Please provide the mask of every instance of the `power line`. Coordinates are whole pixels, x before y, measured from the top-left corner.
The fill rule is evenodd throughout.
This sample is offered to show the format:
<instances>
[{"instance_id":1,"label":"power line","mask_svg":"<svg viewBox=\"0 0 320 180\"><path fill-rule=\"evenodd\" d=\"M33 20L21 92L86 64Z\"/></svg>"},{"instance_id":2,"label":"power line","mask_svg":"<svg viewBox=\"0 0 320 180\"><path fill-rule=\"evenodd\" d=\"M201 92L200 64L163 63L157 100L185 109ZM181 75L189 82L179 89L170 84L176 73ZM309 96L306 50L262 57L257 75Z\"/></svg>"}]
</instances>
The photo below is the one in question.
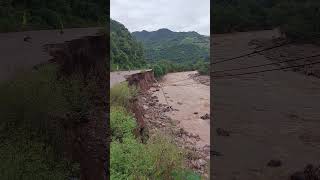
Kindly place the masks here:
<instances>
[{"instance_id":1,"label":"power line","mask_svg":"<svg viewBox=\"0 0 320 180\"><path fill-rule=\"evenodd\" d=\"M288 69L296 67L300 67L310 65L316 64L320 63L320 61L316 61L318 62L309 63L309 64L298 65L285 67L279 68L269 69L261 71L256 71L244 73L232 74L228 74L220 76L211 76L212 78L216 78L220 79L218 78L229 77L235 77L244 75L255 74L266 72L274 71L279 70Z\"/></svg>"},{"instance_id":2,"label":"power line","mask_svg":"<svg viewBox=\"0 0 320 180\"><path fill-rule=\"evenodd\" d=\"M292 42L286 42L284 43L283 43L279 45L267 48L257 51L256 51L242 55L235 57L222 60L215 62L209 63L212 64L218 64L220 63L234 60L245 57L256 54L266 51L277 48L290 44Z\"/></svg>"},{"instance_id":3,"label":"power line","mask_svg":"<svg viewBox=\"0 0 320 180\"><path fill-rule=\"evenodd\" d=\"M296 61L303 60L311 58L318 57L320 56L320 54L315 55L306 57L305 57L293 59L282 61L275 62L271 63L264 64L252 66L240 68L229 69L217 71L213 71L212 73L217 73L226 72L240 70L249 69L253 68L262 67L266 66L273 65L281 63L290 62ZM266 57L267 59L276 60L275 58Z\"/></svg>"}]
</instances>

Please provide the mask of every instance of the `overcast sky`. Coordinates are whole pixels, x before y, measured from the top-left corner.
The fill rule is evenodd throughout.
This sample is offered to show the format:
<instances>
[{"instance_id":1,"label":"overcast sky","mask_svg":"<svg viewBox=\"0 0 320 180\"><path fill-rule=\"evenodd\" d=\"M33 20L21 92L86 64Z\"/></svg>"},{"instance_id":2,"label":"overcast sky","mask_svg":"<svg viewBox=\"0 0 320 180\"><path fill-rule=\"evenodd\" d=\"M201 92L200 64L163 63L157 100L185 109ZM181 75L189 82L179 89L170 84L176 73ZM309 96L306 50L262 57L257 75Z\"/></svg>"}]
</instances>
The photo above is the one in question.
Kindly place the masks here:
<instances>
[{"instance_id":1,"label":"overcast sky","mask_svg":"<svg viewBox=\"0 0 320 180\"><path fill-rule=\"evenodd\" d=\"M161 28L167 28L173 31L195 31L201 34L206 35L210 35L210 0L111 0L110 4L110 8L111 18L123 24L128 28L130 32L143 30L152 31L157 30Z\"/></svg>"}]
</instances>

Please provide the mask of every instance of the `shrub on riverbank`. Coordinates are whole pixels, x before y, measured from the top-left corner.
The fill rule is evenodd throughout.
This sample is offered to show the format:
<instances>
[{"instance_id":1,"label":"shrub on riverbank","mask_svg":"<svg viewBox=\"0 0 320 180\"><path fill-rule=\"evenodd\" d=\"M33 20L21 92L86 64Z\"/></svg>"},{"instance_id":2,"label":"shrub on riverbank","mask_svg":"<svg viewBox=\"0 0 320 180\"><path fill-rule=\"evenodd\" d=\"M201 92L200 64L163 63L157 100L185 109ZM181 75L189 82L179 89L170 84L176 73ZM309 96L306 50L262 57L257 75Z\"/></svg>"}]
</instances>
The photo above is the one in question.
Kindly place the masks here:
<instances>
[{"instance_id":1,"label":"shrub on riverbank","mask_svg":"<svg viewBox=\"0 0 320 180\"><path fill-rule=\"evenodd\" d=\"M128 108L129 103L132 98L137 95L138 90L134 87L130 87L128 86L128 82L123 82L121 83L116 85L112 88L110 90L110 102L112 106L119 106L123 107Z\"/></svg>"},{"instance_id":2,"label":"shrub on riverbank","mask_svg":"<svg viewBox=\"0 0 320 180\"><path fill-rule=\"evenodd\" d=\"M190 62L180 63L180 64L168 61L163 60L156 63L150 65L149 68L153 69L155 77L157 78L161 78L163 76L168 73L176 72L191 71L197 70L201 75L209 75L209 62L207 62L201 59L199 59L199 60L194 63L195 62Z\"/></svg>"},{"instance_id":3,"label":"shrub on riverbank","mask_svg":"<svg viewBox=\"0 0 320 180\"><path fill-rule=\"evenodd\" d=\"M280 26L281 31L289 38L293 40L299 41L319 43L320 33L320 24L319 20L320 14L319 7L320 9L320 2L317 0L313 0L301 1L295 0L291 1L285 0L278 3L272 8L271 15L273 21L275 25Z\"/></svg>"},{"instance_id":4,"label":"shrub on riverbank","mask_svg":"<svg viewBox=\"0 0 320 180\"><path fill-rule=\"evenodd\" d=\"M53 116L57 114L64 114L72 108L68 102L75 98L75 93L69 96L62 93L70 87L57 82L57 71L56 66L49 66L45 66L31 72L26 72L19 75L13 80L1 83L0 88L1 99L0 104L0 136L3 140L0 146L0 176L4 179L65 179L70 176L72 163L65 161L63 155L64 132L63 128ZM73 99L67 100L68 97Z\"/></svg>"},{"instance_id":5,"label":"shrub on riverbank","mask_svg":"<svg viewBox=\"0 0 320 180\"><path fill-rule=\"evenodd\" d=\"M234 0L230 1L222 0L215 0L213 7L213 33L230 33L240 31L264 30L279 27L283 33L290 39L299 42L304 42L319 43L320 33L320 24L319 20L320 14L319 7L320 9L320 2L317 0L271 0L267 1L263 0L259 1L253 0Z\"/></svg>"}]
</instances>

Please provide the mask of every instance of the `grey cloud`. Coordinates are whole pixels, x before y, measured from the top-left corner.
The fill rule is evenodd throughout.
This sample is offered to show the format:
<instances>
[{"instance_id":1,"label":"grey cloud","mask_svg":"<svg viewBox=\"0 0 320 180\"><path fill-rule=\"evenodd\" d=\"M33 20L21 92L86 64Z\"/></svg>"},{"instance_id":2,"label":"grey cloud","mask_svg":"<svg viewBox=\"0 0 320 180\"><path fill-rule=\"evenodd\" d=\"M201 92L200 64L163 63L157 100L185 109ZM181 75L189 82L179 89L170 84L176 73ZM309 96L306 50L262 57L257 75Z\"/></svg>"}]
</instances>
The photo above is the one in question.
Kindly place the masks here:
<instances>
[{"instance_id":1,"label":"grey cloud","mask_svg":"<svg viewBox=\"0 0 320 180\"><path fill-rule=\"evenodd\" d=\"M174 31L195 31L201 34L210 35L210 0L111 0L110 4L111 4L110 10L111 18L116 20L122 23L131 31L138 31L145 30L152 31L157 30L161 28L166 28L170 29Z\"/></svg>"}]
</instances>

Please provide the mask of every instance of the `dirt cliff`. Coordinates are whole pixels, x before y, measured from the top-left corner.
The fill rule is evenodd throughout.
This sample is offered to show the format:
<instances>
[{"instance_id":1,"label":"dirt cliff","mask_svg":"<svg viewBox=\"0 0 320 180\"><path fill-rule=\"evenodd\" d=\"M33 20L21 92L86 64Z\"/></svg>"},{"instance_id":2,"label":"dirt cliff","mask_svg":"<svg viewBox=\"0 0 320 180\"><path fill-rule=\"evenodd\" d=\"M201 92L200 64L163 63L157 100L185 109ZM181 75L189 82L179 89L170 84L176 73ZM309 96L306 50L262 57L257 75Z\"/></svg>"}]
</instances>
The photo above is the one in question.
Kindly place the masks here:
<instances>
[{"instance_id":1,"label":"dirt cliff","mask_svg":"<svg viewBox=\"0 0 320 180\"><path fill-rule=\"evenodd\" d=\"M144 93L150 89L156 81L152 70L147 70L149 71L144 71L127 76L126 78L130 86L135 86L139 89L139 93ZM135 98L137 99L133 99L130 109L131 112L133 112L135 117L137 121L138 127L136 134L141 137L140 138L143 143L145 139L148 135L148 131L144 119L144 113L145 115L144 109L142 104L139 100L139 98Z\"/></svg>"},{"instance_id":2,"label":"dirt cliff","mask_svg":"<svg viewBox=\"0 0 320 180\"><path fill-rule=\"evenodd\" d=\"M60 81L67 82L78 76L81 84L79 91L87 91L88 99L88 108L85 115L81 114L77 109L62 116L61 122L65 132L65 150L70 159L80 162L80 180L86 180L107 179L108 173L108 152L109 148L108 139L108 104L107 89L109 89L109 84L106 78L107 69L106 62L107 52L109 44L107 40L107 35L97 35L89 36L59 44L46 45L47 50L53 58L50 62L58 65L59 70L58 75Z\"/></svg>"}]
</instances>

